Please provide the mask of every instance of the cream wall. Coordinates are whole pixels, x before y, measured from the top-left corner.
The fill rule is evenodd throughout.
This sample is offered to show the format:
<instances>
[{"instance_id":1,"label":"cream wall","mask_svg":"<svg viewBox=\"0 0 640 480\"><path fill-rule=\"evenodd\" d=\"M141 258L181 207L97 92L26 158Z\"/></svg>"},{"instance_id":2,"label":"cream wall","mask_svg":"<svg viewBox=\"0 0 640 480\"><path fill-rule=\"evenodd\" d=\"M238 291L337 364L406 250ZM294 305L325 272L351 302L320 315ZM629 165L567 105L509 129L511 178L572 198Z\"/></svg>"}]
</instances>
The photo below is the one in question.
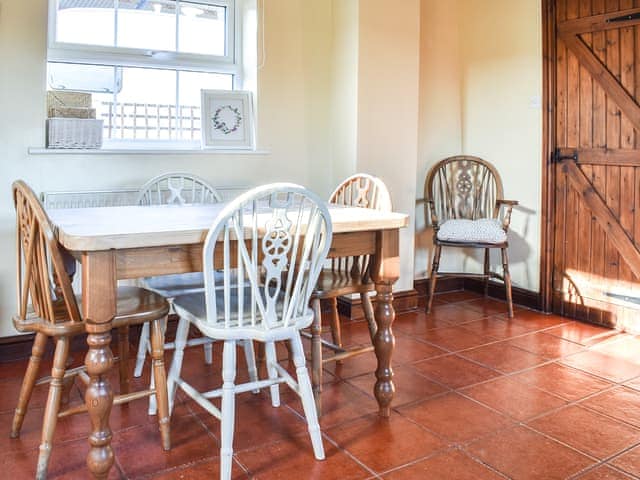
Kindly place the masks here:
<instances>
[{"instance_id":1,"label":"cream wall","mask_svg":"<svg viewBox=\"0 0 640 480\"><path fill-rule=\"evenodd\" d=\"M506 198L521 201L513 214L510 236L510 267L514 284L533 291L539 291L540 228L541 144L542 121L540 103L542 89L541 14L539 0L423 0L422 22L420 155L416 180L420 191L427 171L435 162L447 156L461 153L480 156L490 161L498 168L503 180ZM425 267L427 256L432 256L431 229L424 229L424 213L419 209L416 227L416 278L429 276ZM478 252L444 249L441 269L464 269L468 271L481 271L481 258ZM499 263L499 256L491 256L494 269Z\"/></svg>"},{"instance_id":2,"label":"cream wall","mask_svg":"<svg viewBox=\"0 0 640 480\"><path fill-rule=\"evenodd\" d=\"M390 12L390 2L383 0L361 0L359 14L358 101L357 170L371 173L381 177L388 187L392 196L394 210L410 214L410 226L400 232L400 278L395 286L395 290L409 290L413 288L414 217L416 192L414 176L417 169L419 73L420 39L420 0L406 0L394 3Z\"/></svg>"},{"instance_id":3,"label":"cream wall","mask_svg":"<svg viewBox=\"0 0 640 480\"><path fill-rule=\"evenodd\" d=\"M422 0L421 8L419 123L418 158L416 181L416 215L415 278L428 277L432 254L432 230L425 227L425 214L424 205L422 201L425 177L430 167L441 159L458 154L462 149L462 120L461 116L462 102L462 69L460 29L459 21L460 11L459 3L465 0ZM452 271L461 268L460 259L455 255L443 255L441 263L442 269Z\"/></svg>"}]
</instances>

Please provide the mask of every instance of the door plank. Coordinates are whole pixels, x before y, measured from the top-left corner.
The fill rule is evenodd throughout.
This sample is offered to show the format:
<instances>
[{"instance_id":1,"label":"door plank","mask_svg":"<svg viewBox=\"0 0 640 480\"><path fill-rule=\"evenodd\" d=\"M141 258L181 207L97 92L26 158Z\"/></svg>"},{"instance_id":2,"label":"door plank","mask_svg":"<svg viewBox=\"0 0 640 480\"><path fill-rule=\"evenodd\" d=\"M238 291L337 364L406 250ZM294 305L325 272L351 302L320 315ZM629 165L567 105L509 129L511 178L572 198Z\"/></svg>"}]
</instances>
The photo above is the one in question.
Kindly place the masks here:
<instances>
[{"instance_id":1,"label":"door plank","mask_svg":"<svg viewBox=\"0 0 640 480\"><path fill-rule=\"evenodd\" d=\"M590 16L566 21L558 24L558 32L561 34L571 34L576 35L588 32L604 31L612 29L617 29L630 26L640 25L640 19L633 19L616 22L611 22L608 20L628 15L632 15L640 13L640 8L632 8L624 10L597 15Z\"/></svg>"},{"instance_id":2,"label":"door plank","mask_svg":"<svg viewBox=\"0 0 640 480\"><path fill-rule=\"evenodd\" d=\"M623 229L615 215L595 189L593 185L584 175L578 166L573 161L564 161L562 165L562 170L567 176L570 183L579 193L582 199L590 208L599 224L617 247L617 250L627 263L636 276L640 274L640 251L634 244L632 240L624 229Z\"/></svg>"},{"instance_id":3,"label":"door plank","mask_svg":"<svg viewBox=\"0 0 640 480\"><path fill-rule=\"evenodd\" d=\"M616 78L607 68L579 38L571 36L562 36L563 41L567 47L576 57L581 64L590 72L594 80L601 84L608 96L628 118L634 128L640 130L640 107L621 85ZM612 52L616 49L607 48L607 60L609 60L609 52ZM607 138L607 145L610 146L608 142L610 138ZM608 43L613 40L607 39Z\"/></svg>"}]
</instances>

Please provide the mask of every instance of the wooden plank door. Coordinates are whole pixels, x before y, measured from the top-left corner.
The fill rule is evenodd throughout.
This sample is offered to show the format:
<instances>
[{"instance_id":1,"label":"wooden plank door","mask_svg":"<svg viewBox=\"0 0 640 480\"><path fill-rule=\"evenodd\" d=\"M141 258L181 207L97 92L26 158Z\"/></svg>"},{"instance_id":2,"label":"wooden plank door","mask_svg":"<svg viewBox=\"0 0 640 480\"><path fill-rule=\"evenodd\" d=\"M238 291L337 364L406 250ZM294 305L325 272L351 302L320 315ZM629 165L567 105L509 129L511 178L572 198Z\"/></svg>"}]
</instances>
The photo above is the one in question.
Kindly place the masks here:
<instances>
[{"instance_id":1,"label":"wooden plank door","mask_svg":"<svg viewBox=\"0 0 640 480\"><path fill-rule=\"evenodd\" d=\"M556 0L549 12L555 16L555 58L553 62L555 77L555 108L552 122L556 149L552 159L553 221L552 304L554 312L574 318L636 331L640 329L640 105L640 0Z\"/></svg>"}]
</instances>

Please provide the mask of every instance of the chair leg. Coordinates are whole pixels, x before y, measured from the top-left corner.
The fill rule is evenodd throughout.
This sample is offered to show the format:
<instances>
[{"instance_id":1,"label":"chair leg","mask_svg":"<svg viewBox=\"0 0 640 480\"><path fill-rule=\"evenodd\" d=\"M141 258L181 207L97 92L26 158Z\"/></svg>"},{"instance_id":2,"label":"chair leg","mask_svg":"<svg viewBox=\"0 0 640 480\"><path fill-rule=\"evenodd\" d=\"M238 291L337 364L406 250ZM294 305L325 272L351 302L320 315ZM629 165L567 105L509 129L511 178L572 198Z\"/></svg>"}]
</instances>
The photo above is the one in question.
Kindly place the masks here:
<instances>
[{"instance_id":1,"label":"chair leg","mask_svg":"<svg viewBox=\"0 0 640 480\"><path fill-rule=\"evenodd\" d=\"M164 319L157 319L152 322L151 329L151 353L153 369L153 375L155 390L155 396L158 408L158 421L164 451L170 449L170 425L167 386L167 382L164 359L164 336L161 323Z\"/></svg>"},{"instance_id":2,"label":"chair leg","mask_svg":"<svg viewBox=\"0 0 640 480\"><path fill-rule=\"evenodd\" d=\"M377 331L377 324L375 318L373 307L371 299L367 293L361 293L360 296L365 318L368 322L368 326L372 343L374 338Z\"/></svg>"},{"instance_id":3,"label":"chair leg","mask_svg":"<svg viewBox=\"0 0 640 480\"><path fill-rule=\"evenodd\" d=\"M32 352L22 384L17 405L15 410L10 437L15 438L19 437L20 432L37 377L39 368L46 345L48 337L42 333L36 333L32 348Z\"/></svg>"},{"instance_id":4,"label":"chair leg","mask_svg":"<svg viewBox=\"0 0 640 480\"><path fill-rule=\"evenodd\" d=\"M485 274L484 283L484 296L487 297L488 295L489 280L490 264L490 249L486 247L484 255L484 276Z\"/></svg>"},{"instance_id":5,"label":"chair leg","mask_svg":"<svg viewBox=\"0 0 640 480\"><path fill-rule=\"evenodd\" d=\"M220 480L231 480L233 457L233 444L235 413L235 398L234 383L236 372L236 342L228 340L224 342L222 372L223 382L222 391L221 414L221 434L220 465Z\"/></svg>"},{"instance_id":6,"label":"chair leg","mask_svg":"<svg viewBox=\"0 0 640 480\"><path fill-rule=\"evenodd\" d=\"M208 342L203 345L205 364L210 365L213 363L213 347L212 342Z\"/></svg>"},{"instance_id":7,"label":"chair leg","mask_svg":"<svg viewBox=\"0 0 640 480\"><path fill-rule=\"evenodd\" d=\"M120 394L127 394L130 390L130 383L128 367L129 369L129 326L125 325L118 329L118 340L119 356L120 360L119 365Z\"/></svg>"},{"instance_id":8,"label":"chair leg","mask_svg":"<svg viewBox=\"0 0 640 480\"><path fill-rule=\"evenodd\" d=\"M249 378L251 382L258 382L258 374L256 362L255 358L255 354L253 341L246 339L248 340L243 341L243 348L248 371ZM259 393L259 389L255 389L251 391L256 394Z\"/></svg>"},{"instance_id":9,"label":"chair leg","mask_svg":"<svg viewBox=\"0 0 640 480\"><path fill-rule=\"evenodd\" d=\"M52 443L60 407L61 392L62 392L66 361L69 353L69 339L66 337L60 337L57 339L52 370L52 377L49 388L49 392L44 414L41 441L37 465L36 480L43 480L47 478L47 469L51 453Z\"/></svg>"},{"instance_id":10,"label":"chair leg","mask_svg":"<svg viewBox=\"0 0 640 480\"><path fill-rule=\"evenodd\" d=\"M321 433L318 421L318 417L314 402L311 384L306 366L302 342L299 333L298 333L291 338L290 342L292 346L294 364L296 368L296 374L298 382L298 386L303 408L305 415L312 444L315 458L322 461L325 457Z\"/></svg>"},{"instance_id":11,"label":"chair leg","mask_svg":"<svg viewBox=\"0 0 640 480\"><path fill-rule=\"evenodd\" d=\"M429 297L427 301L426 314L430 313L431 311L436 286L438 269L439 269L439 264L441 253L441 246L436 244L435 248L429 285Z\"/></svg>"},{"instance_id":12,"label":"chair leg","mask_svg":"<svg viewBox=\"0 0 640 480\"><path fill-rule=\"evenodd\" d=\"M333 343L338 346L342 348L342 343L341 328L339 314L337 306L337 298L333 297L335 298L331 298L331 330Z\"/></svg>"},{"instance_id":13,"label":"chair leg","mask_svg":"<svg viewBox=\"0 0 640 480\"><path fill-rule=\"evenodd\" d=\"M135 368L134 371L134 377L141 377L145 361L149 344L149 323L147 322L142 325L139 341Z\"/></svg>"},{"instance_id":14,"label":"chair leg","mask_svg":"<svg viewBox=\"0 0 640 480\"><path fill-rule=\"evenodd\" d=\"M175 339L175 349L167 381L167 387L169 403L169 412L172 412L174 405L174 399L177 386L176 381L180 376L182 363L184 355L184 349L186 345L189 329L190 322L186 319L181 317L178 323Z\"/></svg>"},{"instance_id":15,"label":"chair leg","mask_svg":"<svg viewBox=\"0 0 640 480\"><path fill-rule=\"evenodd\" d=\"M266 365L269 379L275 379L279 376L277 370L274 366L277 362L277 358L275 346L274 342L265 342ZM280 406L280 399L279 384L275 384L270 386L270 392L272 404L273 407L277 407Z\"/></svg>"},{"instance_id":16,"label":"chair leg","mask_svg":"<svg viewBox=\"0 0 640 480\"><path fill-rule=\"evenodd\" d=\"M511 281L508 263L508 257L506 247L501 249L502 254L503 274L504 282L506 290L506 295L508 306L508 318L514 318L513 307L512 294Z\"/></svg>"},{"instance_id":17,"label":"chair leg","mask_svg":"<svg viewBox=\"0 0 640 480\"><path fill-rule=\"evenodd\" d=\"M320 416L322 411L321 395L322 389L322 354L321 331L321 300L315 297L312 301L312 307L314 314L314 318L311 327L311 374L313 394L318 415Z\"/></svg>"}]
</instances>

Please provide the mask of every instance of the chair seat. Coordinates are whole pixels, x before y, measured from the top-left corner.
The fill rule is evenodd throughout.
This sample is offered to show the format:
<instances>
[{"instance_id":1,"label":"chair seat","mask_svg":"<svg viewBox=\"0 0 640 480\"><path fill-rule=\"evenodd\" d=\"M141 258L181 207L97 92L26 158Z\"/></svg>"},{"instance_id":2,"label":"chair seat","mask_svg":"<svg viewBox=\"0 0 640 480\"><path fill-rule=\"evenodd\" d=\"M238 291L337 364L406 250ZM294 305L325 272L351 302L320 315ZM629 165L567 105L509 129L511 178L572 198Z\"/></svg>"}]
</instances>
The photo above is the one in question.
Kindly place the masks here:
<instances>
[{"instance_id":1,"label":"chair seat","mask_svg":"<svg viewBox=\"0 0 640 480\"><path fill-rule=\"evenodd\" d=\"M242 332L240 337L245 338L249 336L260 341L273 341L289 337L293 331L308 327L312 323L313 314L310 308L303 315L297 316L297 322L289 326L267 330L263 329L261 325L254 326L248 325L241 325L238 321L238 295L233 292L230 296L229 307L231 323L226 327L219 327L207 321L205 292L198 292L179 296L174 298L173 304L179 316L187 318L190 322L194 323L201 332L207 336L218 339L233 339L239 336L237 330ZM243 318L249 322L251 309L250 294L250 287L244 287L244 310L247 314ZM224 295L218 293L216 297L218 320L224 322ZM278 301L276 310L280 319L282 312L282 303Z\"/></svg>"},{"instance_id":2,"label":"chair seat","mask_svg":"<svg viewBox=\"0 0 640 480\"><path fill-rule=\"evenodd\" d=\"M456 219L446 220L440 227L437 233L437 240L445 242L464 243L493 244L504 244L507 240L507 235L502 226L500 220L489 218L477 219L479 220Z\"/></svg>"},{"instance_id":3,"label":"chair seat","mask_svg":"<svg viewBox=\"0 0 640 480\"><path fill-rule=\"evenodd\" d=\"M192 293L204 290L204 276L202 272L191 272L189 273L164 275L152 277L144 278L144 286L166 297L173 297L184 294Z\"/></svg>"},{"instance_id":4,"label":"chair seat","mask_svg":"<svg viewBox=\"0 0 640 480\"><path fill-rule=\"evenodd\" d=\"M322 270L311 298L318 298L323 299L358 293L365 293L375 290L375 284L371 281L363 281L362 276L353 276L347 273L340 271L335 271L327 268Z\"/></svg>"},{"instance_id":5,"label":"chair seat","mask_svg":"<svg viewBox=\"0 0 640 480\"><path fill-rule=\"evenodd\" d=\"M113 321L113 329L125 325L134 325L157 319L168 314L169 310L169 304L163 297L147 289L129 286L118 287L117 307L117 314ZM16 329L21 332L41 332L50 336L82 334L85 330L84 322L74 322L61 318L59 322L55 324L32 313L24 319L14 317L13 322ZM60 312L66 311L64 305L60 304ZM77 301L81 305L81 297L77 296Z\"/></svg>"}]
</instances>

